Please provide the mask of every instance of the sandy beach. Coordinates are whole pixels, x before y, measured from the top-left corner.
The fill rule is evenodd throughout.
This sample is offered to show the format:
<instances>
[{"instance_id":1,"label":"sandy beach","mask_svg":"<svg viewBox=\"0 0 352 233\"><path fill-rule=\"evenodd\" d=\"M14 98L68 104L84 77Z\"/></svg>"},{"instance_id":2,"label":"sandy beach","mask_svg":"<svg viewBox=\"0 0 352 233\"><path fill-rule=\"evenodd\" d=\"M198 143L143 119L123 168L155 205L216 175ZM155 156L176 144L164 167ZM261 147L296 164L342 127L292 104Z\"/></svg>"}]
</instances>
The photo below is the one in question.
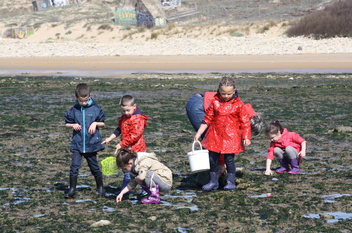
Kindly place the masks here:
<instances>
[{"instance_id":1,"label":"sandy beach","mask_svg":"<svg viewBox=\"0 0 352 233\"><path fill-rule=\"evenodd\" d=\"M12 74L29 73L33 75L44 74L53 74L70 75L74 74L83 76L96 75L101 76L136 72L193 72L197 73L218 72L318 72L352 72L352 54L306 54L304 55L229 55L187 56L183 55L175 56L128 56L106 57L49 57L45 58L41 57L27 58L0 58L0 75Z\"/></svg>"},{"instance_id":2,"label":"sandy beach","mask_svg":"<svg viewBox=\"0 0 352 233\"><path fill-rule=\"evenodd\" d=\"M60 26L53 28L49 25L43 25L32 35L25 39L8 39L0 38L0 75L16 75L20 74L33 75L45 75L50 74L84 76L110 76L124 73L163 72L175 73L190 72L198 73L221 72L237 73L242 72L318 72L331 73L352 72L352 38L336 38L316 40L302 37L288 38L284 33L287 27L283 22L260 34L252 28L246 36L236 37L229 35L230 27L218 27L214 25L201 28L187 28L179 26L169 29L159 29L159 36L155 39L150 39L152 30L125 32L118 26L112 31L99 32L98 28L92 27L88 33L81 23L72 28L72 33L59 38L55 38L55 33L60 32L64 34L65 29ZM173 31L184 31L184 35L168 32ZM126 32L134 35L125 38ZM85 32L85 37L78 37Z\"/></svg>"}]
</instances>

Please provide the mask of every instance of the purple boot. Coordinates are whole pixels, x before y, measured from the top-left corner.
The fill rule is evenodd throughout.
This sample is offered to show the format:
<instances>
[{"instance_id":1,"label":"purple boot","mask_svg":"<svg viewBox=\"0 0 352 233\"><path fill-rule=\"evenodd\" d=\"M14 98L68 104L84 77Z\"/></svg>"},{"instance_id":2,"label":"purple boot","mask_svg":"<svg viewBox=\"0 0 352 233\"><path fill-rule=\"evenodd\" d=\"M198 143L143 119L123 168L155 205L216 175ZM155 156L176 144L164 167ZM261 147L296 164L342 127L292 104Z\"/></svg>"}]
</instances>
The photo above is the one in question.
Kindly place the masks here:
<instances>
[{"instance_id":1,"label":"purple boot","mask_svg":"<svg viewBox=\"0 0 352 233\"><path fill-rule=\"evenodd\" d=\"M210 182L207 184L202 186L202 190L206 191L210 191L218 188L219 184L218 180L219 178L219 172L210 172Z\"/></svg>"},{"instance_id":2,"label":"purple boot","mask_svg":"<svg viewBox=\"0 0 352 233\"><path fill-rule=\"evenodd\" d=\"M286 160L284 159L279 159L279 161L282 167L276 170L277 173L282 173L286 172L290 170L289 167L289 166Z\"/></svg>"},{"instance_id":3,"label":"purple boot","mask_svg":"<svg viewBox=\"0 0 352 233\"><path fill-rule=\"evenodd\" d=\"M290 163L292 168L288 173L289 174L299 174L300 172L298 159L292 159L291 161L290 159Z\"/></svg>"},{"instance_id":4,"label":"purple boot","mask_svg":"<svg viewBox=\"0 0 352 233\"><path fill-rule=\"evenodd\" d=\"M156 185L152 185L149 190L144 189L148 192L150 189L150 195L141 199L141 203L146 204L159 204L160 202L159 187L156 183Z\"/></svg>"},{"instance_id":5,"label":"purple boot","mask_svg":"<svg viewBox=\"0 0 352 233\"><path fill-rule=\"evenodd\" d=\"M227 176L227 184L224 188L224 190L232 190L236 189L235 178L235 173L228 173Z\"/></svg>"}]
</instances>

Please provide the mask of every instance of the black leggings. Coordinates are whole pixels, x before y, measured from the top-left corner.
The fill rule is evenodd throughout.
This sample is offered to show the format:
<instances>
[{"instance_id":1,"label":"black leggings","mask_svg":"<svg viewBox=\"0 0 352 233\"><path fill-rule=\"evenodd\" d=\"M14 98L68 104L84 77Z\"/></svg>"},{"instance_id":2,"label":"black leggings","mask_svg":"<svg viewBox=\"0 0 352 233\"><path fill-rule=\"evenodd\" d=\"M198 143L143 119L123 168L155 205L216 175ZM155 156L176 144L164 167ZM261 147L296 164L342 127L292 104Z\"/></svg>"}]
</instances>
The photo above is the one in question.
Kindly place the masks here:
<instances>
[{"instance_id":1,"label":"black leggings","mask_svg":"<svg viewBox=\"0 0 352 233\"><path fill-rule=\"evenodd\" d=\"M219 172L218 163L219 158L220 154L212 151L209 151L210 168L210 172ZM236 167L234 161L235 154L224 154L224 158L226 165L228 174L229 173L235 173L236 171Z\"/></svg>"}]
</instances>

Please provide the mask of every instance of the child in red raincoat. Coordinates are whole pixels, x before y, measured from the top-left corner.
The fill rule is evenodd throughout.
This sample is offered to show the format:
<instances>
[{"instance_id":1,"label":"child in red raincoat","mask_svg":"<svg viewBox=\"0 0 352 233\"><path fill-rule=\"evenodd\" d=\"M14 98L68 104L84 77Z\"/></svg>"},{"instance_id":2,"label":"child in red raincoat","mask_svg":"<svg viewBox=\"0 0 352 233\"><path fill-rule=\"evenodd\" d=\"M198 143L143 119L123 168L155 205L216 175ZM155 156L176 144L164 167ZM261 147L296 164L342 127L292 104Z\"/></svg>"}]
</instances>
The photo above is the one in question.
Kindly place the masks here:
<instances>
[{"instance_id":1,"label":"child in red raincoat","mask_svg":"<svg viewBox=\"0 0 352 233\"><path fill-rule=\"evenodd\" d=\"M130 95L124 95L120 101L120 106L123 114L122 115L118 122L118 126L113 133L109 137L105 139L102 144L107 144L115 138L121 134L121 140L116 146L117 150L122 147L126 147L136 152L146 152L146 145L143 134L145 128L147 124L148 117L142 114L135 102L134 98ZM129 171L124 173L124 178L121 190L130 182L130 175Z\"/></svg>"},{"instance_id":2,"label":"child in red raincoat","mask_svg":"<svg viewBox=\"0 0 352 233\"><path fill-rule=\"evenodd\" d=\"M205 115L206 110L208 109L211 103L214 99L214 97L218 92L206 92L201 94L196 94L190 97L186 105L186 112L189 120L196 132L197 132L200 126ZM252 135L258 135L262 130L264 123L263 114L256 112L253 108L251 104L248 103L244 105L250 119L251 125L251 131ZM218 161L219 165L220 173L220 177L226 170L225 162L224 160L224 156L221 154ZM198 177L203 176L200 180L204 177L204 172L198 174ZM206 131L202 134L201 139L205 136Z\"/></svg>"},{"instance_id":3,"label":"child in red raincoat","mask_svg":"<svg viewBox=\"0 0 352 233\"><path fill-rule=\"evenodd\" d=\"M265 175L272 175L271 166L272 160L274 159L274 155L278 159L282 167L276 170L277 173L282 173L287 172L290 174L299 174L300 170L299 165L302 158L306 156L306 141L301 136L294 132L290 132L285 128L283 128L279 121L272 121L265 129L265 134L271 141L267 156L266 168ZM291 169L289 168L291 164Z\"/></svg>"},{"instance_id":4,"label":"child in red raincoat","mask_svg":"<svg viewBox=\"0 0 352 233\"><path fill-rule=\"evenodd\" d=\"M249 146L251 142L251 127L249 115L243 103L237 93L234 80L229 77L223 77L220 81L218 92L215 96L206 112L201 125L194 138L197 141L208 127L208 129L202 142L203 147L209 150L210 170L210 182L202 187L203 190L208 191L218 188L219 184L218 179L219 173L218 162L220 154L224 154L224 158L228 174L227 179L227 185L223 188L226 190L233 190L236 188L235 181L235 175L236 169L234 161L235 153L239 153L244 151L244 146Z\"/></svg>"}]
</instances>

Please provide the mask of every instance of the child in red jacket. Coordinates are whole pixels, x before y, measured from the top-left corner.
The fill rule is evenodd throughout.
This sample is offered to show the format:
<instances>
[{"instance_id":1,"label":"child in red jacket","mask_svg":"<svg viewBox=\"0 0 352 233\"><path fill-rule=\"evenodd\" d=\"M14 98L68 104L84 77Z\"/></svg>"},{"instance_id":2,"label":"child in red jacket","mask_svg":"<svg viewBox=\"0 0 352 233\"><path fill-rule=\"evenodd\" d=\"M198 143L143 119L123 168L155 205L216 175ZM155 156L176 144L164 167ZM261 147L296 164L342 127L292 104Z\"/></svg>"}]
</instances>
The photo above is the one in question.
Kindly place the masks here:
<instances>
[{"instance_id":1,"label":"child in red jacket","mask_svg":"<svg viewBox=\"0 0 352 233\"><path fill-rule=\"evenodd\" d=\"M272 160L274 159L274 155L278 159L282 167L276 170L277 173L282 173L287 172L290 174L299 174L300 170L299 168L299 164L302 158L306 156L306 141L301 136L294 132L290 132L285 128L283 128L279 121L274 121L266 126L265 133L271 142L268 150L265 175L272 175L271 166ZM289 166L289 165L291 165L291 170Z\"/></svg>"},{"instance_id":2,"label":"child in red jacket","mask_svg":"<svg viewBox=\"0 0 352 233\"><path fill-rule=\"evenodd\" d=\"M148 117L142 114L135 102L134 98L130 95L124 95L120 101L120 106L123 114L122 115L118 122L118 126L113 133L109 137L105 139L102 144L107 144L114 139L120 135L121 135L121 140L116 146L117 151L122 147L126 147L136 152L146 152L146 145L143 134L145 128L147 124ZM121 190L123 190L130 181L130 172L124 172L124 178Z\"/></svg>"},{"instance_id":3,"label":"child in red jacket","mask_svg":"<svg viewBox=\"0 0 352 233\"><path fill-rule=\"evenodd\" d=\"M218 162L220 154L224 154L224 158L228 174L227 181L227 185L223 188L226 190L233 190L236 188L235 181L235 175L236 169L234 161L235 153L239 153L244 151L244 146L249 146L251 142L251 128L249 115L245 108L244 104L240 99L237 93L234 80L229 77L223 77L220 82L217 93L206 111L205 116L194 138L195 142L199 139L205 130L209 127L202 142L203 147L209 150L210 170L210 182L201 188L205 191L210 191L219 187L218 177L219 173Z\"/></svg>"},{"instance_id":4,"label":"child in red jacket","mask_svg":"<svg viewBox=\"0 0 352 233\"><path fill-rule=\"evenodd\" d=\"M211 103L214 99L214 97L218 92L206 92L201 94L196 94L190 97L186 105L186 112L189 120L196 132L197 132L200 126L205 115L206 110L208 109ZM251 104L248 103L244 105L250 119L251 125L251 131L252 135L257 135L261 132L264 125L264 119L262 113L255 112ZM224 156L221 154L218 161L219 165L220 173L220 177L226 170L225 162L224 160ZM206 131L202 134L201 139L205 136ZM204 175L204 172L197 175L200 176Z\"/></svg>"}]
</instances>

